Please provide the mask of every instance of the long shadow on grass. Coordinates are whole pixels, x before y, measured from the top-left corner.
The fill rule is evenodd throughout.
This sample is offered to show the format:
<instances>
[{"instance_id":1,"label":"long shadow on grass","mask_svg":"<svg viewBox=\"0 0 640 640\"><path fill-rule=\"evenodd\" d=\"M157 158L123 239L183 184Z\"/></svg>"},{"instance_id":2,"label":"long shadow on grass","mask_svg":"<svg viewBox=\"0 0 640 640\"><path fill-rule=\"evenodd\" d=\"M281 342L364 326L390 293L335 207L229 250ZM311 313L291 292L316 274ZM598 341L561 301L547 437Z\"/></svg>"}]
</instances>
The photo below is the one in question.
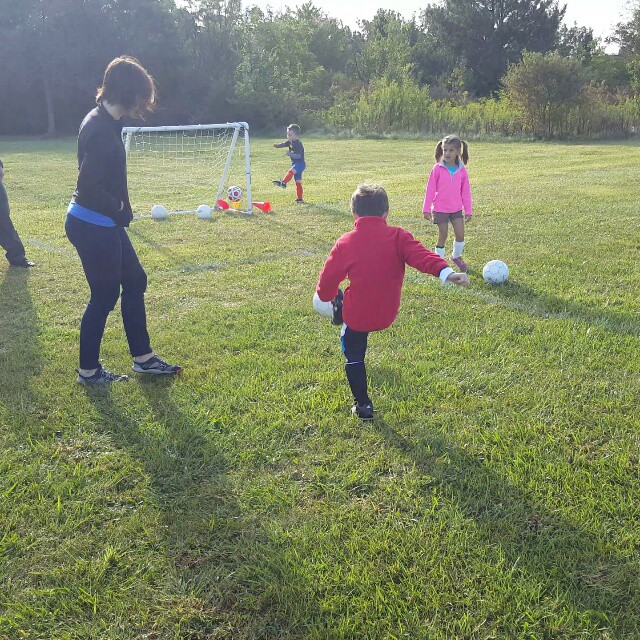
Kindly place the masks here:
<instances>
[{"instance_id":1,"label":"long shadow on grass","mask_svg":"<svg viewBox=\"0 0 640 640\"><path fill-rule=\"evenodd\" d=\"M36 401L31 390L32 379L41 371L42 364L37 313L28 290L29 273L28 269L18 268L8 268L0 285L0 396L2 403L10 412L8 416L13 424L17 423L17 414L29 414L33 412Z\"/></svg>"},{"instance_id":2,"label":"long shadow on grass","mask_svg":"<svg viewBox=\"0 0 640 640\"><path fill-rule=\"evenodd\" d=\"M134 227L130 227L128 233L134 239L150 246L157 252L175 260L175 253L152 238L145 232L144 227L140 228L138 225L143 225L148 224L148 221L139 221ZM151 223L155 225L155 222Z\"/></svg>"},{"instance_id":3,"label":"long shadow on grass","mask_svg":"<svg viewBox=\"0 0 640 640\"><path fill-rule=\"evenodd\" d=\"M613 637L632 637L625 634L637 631L636 617L640 607L637 572L638 564L609 551L605 542L577 523L567 521L547 509L525 492L493 472L489 461L473 455L439 436L423 435L418 439L406 437L377 417L374 424L387 443L398 450L418 467L424 475L433 478L433 483L474 523L479 536L485 543L488 555L497 546L503 552L507 567L519 569L509 580L522 580L540 585L551 602L564 601L592 626L592 630L608 629L620 634ZM538 628L532 627L531 631L550 633L547 637L574 637L576 629L565 628L566 635L556 635L564 623L549 612L549 627L544 619L532 621ZM513 618L522 620L525 612L513 611ZM562 607L555 613L561 617Z\"/></svg>"},{"instance_id":4,"label":"long shadow on grass","mask_svg":"<svg viewBox=\"0 0 640 640\"><path fill-rule=\"evenodd\" d=\"M601 326L610 331L631 336L640 336L640 325L637 314L612 312L599 307L576 303L547 293L541 293L530 288L516 283L509 282L503 285L491 288L491 293L502 300L507 304L532 315L539 316L551 316L559 318L565 318L587 324Z\"/></svg>"},{"instance_id":5,"label":"long shadow on grass","mask_svg":"<svg viewBox=\"0 0 640 640\"><path fill-rule=\"evenodd\" d=\"M308 616L320 616L307 605L300 612L300 605L309 589L290 574L284 559L284 549L270 532L270 522L261 519L238 503L236 489L229 480L229 473L235 463L215 442L223 424L208 416L182 410L171 397L173 384L181 384L177 379L140 377L137 382L152 414L142 422L123 407L115 404L108 389L86 389L87 395L117 445L139 460L150 478L158 507L162 510L167 530L167 553L174 563L186 596L185 612L194 606L201 612L184 618L181 624L181 638L233 638L304 637L300 629Z\"/></svg>"}]
</instances>

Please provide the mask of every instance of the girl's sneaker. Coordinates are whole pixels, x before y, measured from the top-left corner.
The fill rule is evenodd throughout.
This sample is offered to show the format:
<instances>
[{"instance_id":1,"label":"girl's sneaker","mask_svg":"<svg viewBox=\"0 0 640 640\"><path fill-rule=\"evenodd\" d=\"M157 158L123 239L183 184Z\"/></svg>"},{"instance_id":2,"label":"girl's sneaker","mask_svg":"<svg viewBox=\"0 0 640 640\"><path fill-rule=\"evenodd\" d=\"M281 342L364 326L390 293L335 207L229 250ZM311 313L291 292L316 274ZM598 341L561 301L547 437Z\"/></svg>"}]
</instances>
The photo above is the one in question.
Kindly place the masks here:
<instances>
[{"instance_id":1,"label":"girl's sneaker","mask_svg":"<svg viewBox=\"0 0 640 640\"><path fill-rule=\"evenodd\" d=\"M287 185L284 181L280 180L275 180L273 181L272 181L274 185L278 186L284 189L286 189Z\"/></svg>"},{"instance_id":2,"label":"girl's sneaker","mask_svg":"<svg viewBox=\"0 0 640 640\"><path fill-rule=\"evenodd\" d=\"M177 365L172 365L155 355L144 362L134 362L132 367L133 371L140 373L145 373L157 375L170 375L182 373L183 368Z\"/></svg>"},{"instance_id":3,"label":"girl's sneaker","mask_svg":"<svg viewBox=\"0 0 640 640\"><path fill-rule=\"evenodd\" d=\"M113 382L125 381L129 379L127 375L116 374L105 369L100 365L96 372L90 376L84 376L78 371L77 382L83 384L94 385L109 384Z\"/></svg>"},{"instance_id":4,"label":"girl's sneaker","mask_svg":"<svg viewBox=\"0 0 640 640\"><path fill-rule=\"evenodd\" d=\"M452 262L459 268L461 272L466 273L468 269L468 264L464 263L461 257L457 257L457 258L452 257Z\"/></svg>"}]
</instances>

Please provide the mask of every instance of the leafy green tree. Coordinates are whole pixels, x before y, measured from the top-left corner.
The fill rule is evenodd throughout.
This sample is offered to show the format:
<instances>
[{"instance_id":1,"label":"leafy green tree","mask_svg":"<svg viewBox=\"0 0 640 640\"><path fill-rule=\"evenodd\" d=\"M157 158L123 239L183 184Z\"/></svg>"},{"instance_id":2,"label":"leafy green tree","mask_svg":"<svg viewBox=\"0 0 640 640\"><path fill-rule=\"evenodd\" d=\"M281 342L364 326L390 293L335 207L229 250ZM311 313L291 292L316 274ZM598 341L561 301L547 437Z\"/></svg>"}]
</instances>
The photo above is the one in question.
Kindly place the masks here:
<instances>
[{"instance_id":1,"label":"leafy green tree","mask_svg":"<svg viewBox=\"0 0 640 640\"><path fill-rule=\"evenodd\" d=\"M402 82L408 75L411 68L412 50L420 34L414 22L404 20L402 16L396 12L379 9L371 21L364 20L360 22L361 30L358 36L357 71L361 80L367 84L378 79L384 79L391 82Z\"/></svg>"},{"instance_id":2,"label":"leafy green tree","mask_svg":"<svg viewBox=\"0 0 640 640\"><path fill-rule=\"evenodd\" d=\"M631 17L625 22L618 23L613 35L608 41L619 45L619 56L626 62L631 80L631 86L635 94L640 93L640 3L636 1L631 13Z\"/></svg>"},{"instance_id":3,"label":"leafy green tree","mask_svg":"<svg viewBox=\"0 0 640 640\"><path fill-rule=\"evenodd\" d=\"M250 113L258 127L281 126L294 119L301 121L300 115L307 111L311 112L324 108L331 85L331 74L319 63L311 46L314 30L294 13L288 11L282 14L266 15L259 10L251 11L246 26L244 51L236 75L236 92L237 104L243 113Z\"/></svg>"},{"instance_id":4,"label":"leafy green tree","mask_svg":"<svg viewBox=\"0 0 640 640\"><path fill-rule=\"evenodd\" d=\"M559 43L556 52L563 56L576 59L586 66L590 64L595 56L604 52L599 39L594 36L593 29L585 27L579 27L575 24L571 28L563 24L559 32Z\"/></svg>"},{"instance_id":5,"label":"leafy green tree","mask_svg":"<svg viewBox=\"0 0 640 640\"><path fill-rule=\"evenodd\" d=\"M55 135L60 121L63 129L76 129L83 114L91 104L106 64L115 56L126 53L139 57L158 79L162 90L164 71L178 60L176 43L180 41L174 34L175 24L172 12L173 5L158 0L0 0L0 13L3 17L0 27L0 80L4 89L0 98L1 120L11 120L15 129L30 133L44 132L48 135ZM30 116L40 121L34 124L26 119ZM41 103L43 107L34 109L31 103Z\"/></svg>"},{"instance_id":6,"label":"leafy green tree","mask_svg":"<svg viewBox=\"0 0 640 640\"><path fill-rule=\"evenodd\" d=\"M440 49L442 58L456 61L452 68L463 67L469 70L471 79L468 89L478 95L488 95L498 90L500 79L509 65L520 61L523 51L546 52L554 49L557 43L559 27L565 12L565 7L559 8L557 0L441 0L440 5L430 6L423 12L422 25L426 33L430 35L433 47Z\"/></svg>"},{"instance_id":7,"label":"leafy green tree","mask_svg":"<svg viewBox=\"0 0 640 640\"><path fill-rule=\"evenodd\" d=\"M536 135L553 135L565 133L567 120L571 108L580 103L586 82L584 70L579 62L556 54L525 53L521 62L511 66L503 79L505 97L520 110L529 130Z\"/></svg>"}]
</instances>

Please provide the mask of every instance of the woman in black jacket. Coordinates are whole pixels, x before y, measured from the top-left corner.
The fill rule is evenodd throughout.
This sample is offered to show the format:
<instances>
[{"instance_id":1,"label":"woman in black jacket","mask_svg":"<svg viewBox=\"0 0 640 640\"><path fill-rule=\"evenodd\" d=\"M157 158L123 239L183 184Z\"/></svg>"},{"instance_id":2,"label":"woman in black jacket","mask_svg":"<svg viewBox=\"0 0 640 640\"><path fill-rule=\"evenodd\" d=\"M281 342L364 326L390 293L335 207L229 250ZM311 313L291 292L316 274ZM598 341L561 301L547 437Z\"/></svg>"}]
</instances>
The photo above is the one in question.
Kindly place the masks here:
<instances>
[{"instance_id":1,"label":"woman in black jacket","mask_svg":"<svg viewBox=\"0 0 640 640\"><path fill-rule=\"evenodd\" d=\"M174 374L182 372L182 367L168 364L152 351L147 330L144 297L147 278L125 229L133 218L127 187L126 154L121 135L123 116L141 116L152 109L155 101L155 87L153 79L135 58L124 56L115 59L108 65L96 97L97 107L87 114L81 125L78 138L78 160L79 172L77 186L67 212L65 227L67 236L78 252L92 294L82 319L80 329L80 362L77 381L84 384L101 384L128 379L125 375L115 374L103 368L99 361L100 346L107 318L120 296L122 318L133 361L133 370L140 373L159 374Z\"/></svg>"}]
</instances>

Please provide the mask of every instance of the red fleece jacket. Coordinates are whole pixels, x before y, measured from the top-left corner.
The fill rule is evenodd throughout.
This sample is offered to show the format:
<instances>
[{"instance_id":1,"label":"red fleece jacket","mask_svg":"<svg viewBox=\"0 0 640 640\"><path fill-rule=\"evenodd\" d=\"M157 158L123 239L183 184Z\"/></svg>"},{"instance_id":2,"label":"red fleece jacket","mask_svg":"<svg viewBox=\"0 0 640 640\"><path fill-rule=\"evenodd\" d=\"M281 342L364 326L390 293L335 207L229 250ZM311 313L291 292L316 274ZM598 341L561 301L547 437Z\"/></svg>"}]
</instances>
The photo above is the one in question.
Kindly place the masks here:
<instances>
[{"instance_id":1,"label":"red fleece jacket","mask_svg":"<svg viewBox=\"0 0 640 640\"><path fill-rule=\"evenodd\" d=\"M438 276L443 269L449 266L446 261L427 249L406 230L399 227L388 226L382 217L359 217L355 222L355 228L341 237L333 247L320 274L316 291L322 301L329 301L336 297L339 283L348 277L350 282L344 293L343 320L353 330L364 332L381 330L390 326L398 315L406 264L422 272Z\"/></svg>"}]
</instances>

